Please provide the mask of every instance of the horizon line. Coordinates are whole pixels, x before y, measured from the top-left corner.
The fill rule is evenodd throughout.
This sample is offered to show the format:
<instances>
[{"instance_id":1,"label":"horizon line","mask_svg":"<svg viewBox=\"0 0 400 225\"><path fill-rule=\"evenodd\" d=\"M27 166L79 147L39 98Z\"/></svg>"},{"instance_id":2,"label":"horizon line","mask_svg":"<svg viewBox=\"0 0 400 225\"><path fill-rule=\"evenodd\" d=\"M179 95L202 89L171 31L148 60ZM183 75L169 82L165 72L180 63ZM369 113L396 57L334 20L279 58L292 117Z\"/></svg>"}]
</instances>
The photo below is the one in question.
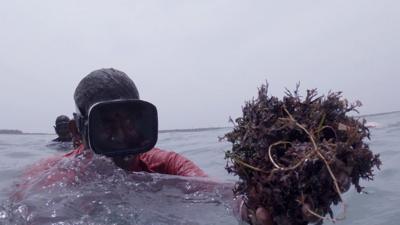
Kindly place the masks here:
<instances>
[{"instance_id":1,"label":"horizon line","mask_svg":"<svg viewBox=\"0 0 400 225\"><path fill-rule=\"evenodd\" d=\"M159 133L178 132L198 132L210 130L221 129L227 128L231 128L231 126L224 126L222 127L209 127L189 128L168 129L159 130ZM2 131L14 131L18 132L18 131L23 132L19 134L32 135L55 135L55 133L37 132L24 132L23 130L15 129L0 129L0 133ZM394 111L384 112L358 115L355 117L368 117L384 115L392 114L396 113L400 113L400 110L396 110ZM5 134L7 133L2 133Z\"/></svg>"}]
</instances>

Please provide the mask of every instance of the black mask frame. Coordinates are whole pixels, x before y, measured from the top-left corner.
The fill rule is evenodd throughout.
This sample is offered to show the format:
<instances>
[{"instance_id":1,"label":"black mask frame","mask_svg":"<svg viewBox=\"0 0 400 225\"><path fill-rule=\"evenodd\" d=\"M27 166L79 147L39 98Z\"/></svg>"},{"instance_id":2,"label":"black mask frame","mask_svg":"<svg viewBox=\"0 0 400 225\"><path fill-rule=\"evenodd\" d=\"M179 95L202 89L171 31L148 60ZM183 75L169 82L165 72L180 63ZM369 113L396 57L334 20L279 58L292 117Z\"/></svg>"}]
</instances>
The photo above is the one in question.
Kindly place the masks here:
<instances>
[{"instance_id":1,"label":"black mask frame","mask_svg":"<svg viewBox=\"0 0 400 225\"><path fill-rule=\"evenodd\" d=\"M126 100L115 100L99 102L90 107L87 116L83 116L79 107L74 115L74 116L79 132L87 141L88 145L96 154L100 154L112 157L117 156L125 156L139 154L151 150L156 144L158 137L158 121L157 108L152 104L143 100L131 99ZM119 110L129 113L127 114L129 119L133 120L134 124L139 125L133 131L139 134L137 136L138 141L137 143L131 142L125 145L114 147L112 141L107 141L102 136L102 122L101 115L105 112L112 113Z\"/></svg>"}]
</instances>

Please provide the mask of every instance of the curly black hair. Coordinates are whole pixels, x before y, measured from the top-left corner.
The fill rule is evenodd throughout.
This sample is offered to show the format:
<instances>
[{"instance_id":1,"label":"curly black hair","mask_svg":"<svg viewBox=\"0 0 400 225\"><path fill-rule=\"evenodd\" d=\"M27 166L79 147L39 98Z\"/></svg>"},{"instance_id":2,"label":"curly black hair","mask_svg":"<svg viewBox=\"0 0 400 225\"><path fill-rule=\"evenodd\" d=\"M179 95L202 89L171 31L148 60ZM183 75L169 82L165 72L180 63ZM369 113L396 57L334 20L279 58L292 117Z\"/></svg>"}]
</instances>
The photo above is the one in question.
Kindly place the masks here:
<instances>
[{"instance_id":1,"label":"curly black hair","mask_svg":"<svg viewBox=\"0 0 400 225\"><path fill-rule=\"evenodd\" d=\"M121 99L139 99L139 94L135 84L124 72L111 68L106 69L101 69L93 71L81 80L76 89L74 94L74 98L76 106L80 110L81 114L87 116L88 111L92 105L98 102L103 101Z\"/></svg>"}]
</instances>

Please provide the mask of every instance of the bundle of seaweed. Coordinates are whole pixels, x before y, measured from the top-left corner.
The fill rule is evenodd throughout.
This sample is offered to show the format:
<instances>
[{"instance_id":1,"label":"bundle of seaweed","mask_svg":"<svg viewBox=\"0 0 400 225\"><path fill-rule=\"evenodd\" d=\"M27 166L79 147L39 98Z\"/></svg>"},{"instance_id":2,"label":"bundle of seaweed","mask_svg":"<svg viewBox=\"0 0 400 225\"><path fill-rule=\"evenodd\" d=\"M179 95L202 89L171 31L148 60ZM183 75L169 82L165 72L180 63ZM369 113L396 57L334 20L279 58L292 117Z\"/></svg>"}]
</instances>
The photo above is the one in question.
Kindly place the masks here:
<instances>
[{"instance_id":1,"label":"bundle of seaweed","mask_svg":"<svg viewBox=\"0 0 400 225\"><path fill-rule=\"evenodd\" d=\"M240 178L234 189L235 194L244 196L245 204L250 212L254 212L260 207L266 209L272 216L273 224L278 225L286 224L297 225L304 225L310 223L322 224L324 219L338 220L345 217L335 218L331 208L332 204L336 205L342 202L345 210L345 205L342 198L342 193L347 191L353 183L358 193L363 190L359 183L360 179L373 180L373 167L380 167L379 155L374 155L364 141L370 138L369 130L365 125L366 121L354 118L348 115L352 111L356 112L361 103L349 104L347 100L342 98L341 92L331 92L324 96L319 96L316 89L308 90L304 98L299 95L299 84L294 92L286 91L286 95L280 100L276 97L268 97L268 84L259 87L258 98L245 103L243 110L243 116L236 119L234 123L234 129L223 137L232 144L232 150L225 153L228 163L226 169Z\"/></svg>"}]
</instances>

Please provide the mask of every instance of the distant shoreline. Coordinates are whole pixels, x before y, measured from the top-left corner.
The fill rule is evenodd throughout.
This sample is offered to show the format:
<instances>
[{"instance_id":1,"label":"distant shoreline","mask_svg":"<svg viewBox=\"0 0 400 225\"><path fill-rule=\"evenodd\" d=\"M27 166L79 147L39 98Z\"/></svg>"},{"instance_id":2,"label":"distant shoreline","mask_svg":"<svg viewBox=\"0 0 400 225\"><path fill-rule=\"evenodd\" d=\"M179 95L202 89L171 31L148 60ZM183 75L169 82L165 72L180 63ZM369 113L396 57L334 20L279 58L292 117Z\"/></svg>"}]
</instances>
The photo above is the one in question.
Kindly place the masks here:
<instances>
[{"instance_id":1,"label":"distant shoreline","mask_svg":"<svg viewBox=\"0 0 400 225\"><path fill-rule=\"evenodd\" d=\"M0 135L54 135L56 134L48 133L29 133L31 132L26 133L20 130L8 129L0 129Z\"/></svg>"},{"instance_id":2,"label":"distant shoreline","mask_svg":"<svg viewBox=\"0 0 400 225\"><path fill-rule=\"evenodd\" d=\"M159 130L159 133L168 133L187 132L201 132L213 130L225 129L229 127L209 127L207 128L202 128L182 129L175 129ZM4 129L0 129L0 135L57 135L54 133L40 133L30 132L26 133L20 130Z\"/></svg>"},{"instance_id":3,"label":"distant shoreline","mask_svg":"<svg viewBox=\"0 0 400 225\"><path fill-rule=\"evenodd\" d=\"M173 129L163 130L159 130L159 133L167 133L184 132L200 132L214 130L225 129L230 127L210 127L208 128L200 128L184 129Z\"/></svg>"},{"instance_id":4,"label":"distant shoreline","mask_svg":"<svg viewBox=\"0 0 400 225\"><path fill-rule=\"evenodd\" d=\"M392 111L390 112L377 113L362 115L359 117L371 117L376 116L387 115L391 114L400 113L400 111Z\"/></svg>"},{"instance_id":5,"label":"distant shoreline","mask_svg":"<svg viewBox=\"0 0 400 225\"><path fill-rule=\"evenodd\" d=\"M14 129L0 129L0 134L22 134L24 133L20 130Z\"/></svg>"}]
</instances>

